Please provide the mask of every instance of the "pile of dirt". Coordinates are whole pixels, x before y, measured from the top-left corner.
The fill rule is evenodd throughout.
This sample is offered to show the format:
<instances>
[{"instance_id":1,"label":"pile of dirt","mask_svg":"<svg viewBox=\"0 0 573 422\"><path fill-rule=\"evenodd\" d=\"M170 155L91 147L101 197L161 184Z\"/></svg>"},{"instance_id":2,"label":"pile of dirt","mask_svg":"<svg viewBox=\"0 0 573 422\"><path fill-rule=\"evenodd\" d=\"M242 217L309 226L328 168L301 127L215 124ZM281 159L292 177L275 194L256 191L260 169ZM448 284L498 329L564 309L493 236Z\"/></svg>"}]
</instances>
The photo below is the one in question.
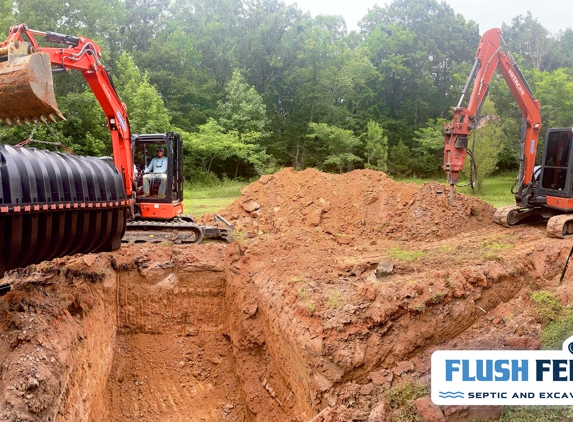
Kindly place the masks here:
<instances>
[{"instance_id":1,"label":"pile of dirt","mask_svg":"<svg viewBox=\"0 0 573 422\"><path fill-rule=\"evenodd\" d=\"M456 193L451 207L448 200L449 187L435 182L427 182L422 185L392 181L385 173L369 170L359 170L340 175L326 174L313 169L296 172L291 167L272 175L264 176L243 189L241 198L224 210L222 214L226 216L234 223L237 232L246 232L249 237L270 233L292 236L298 232L311 233L325 233L332 236L341 243L350 243L349 237L366 236L371 239L383 238L401 241L443 239L491 225L494 208L483 201Z\"/></svg>"}]
</instances>

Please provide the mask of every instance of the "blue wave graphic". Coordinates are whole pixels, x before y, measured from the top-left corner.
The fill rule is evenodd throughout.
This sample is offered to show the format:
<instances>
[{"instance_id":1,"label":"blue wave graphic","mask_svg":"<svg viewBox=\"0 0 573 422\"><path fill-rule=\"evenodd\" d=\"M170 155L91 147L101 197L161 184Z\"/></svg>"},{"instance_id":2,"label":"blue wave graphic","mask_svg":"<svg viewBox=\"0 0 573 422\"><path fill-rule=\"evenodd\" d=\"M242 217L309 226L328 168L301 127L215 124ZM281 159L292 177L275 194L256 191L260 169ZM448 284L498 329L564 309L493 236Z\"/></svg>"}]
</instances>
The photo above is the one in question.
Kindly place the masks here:
<instances>
[{"instance_id":1,"label":"blue wave graphic","mask_svg":"<svg viewBox=\"0 0 573 422\"><path fill-rule=\"evenodd\" d=\"M464 398L464 393L460 391L456 392L452 392L448 391L445 392L439 391L439 397L442 398Z\"/></svg>"}]
</instances>

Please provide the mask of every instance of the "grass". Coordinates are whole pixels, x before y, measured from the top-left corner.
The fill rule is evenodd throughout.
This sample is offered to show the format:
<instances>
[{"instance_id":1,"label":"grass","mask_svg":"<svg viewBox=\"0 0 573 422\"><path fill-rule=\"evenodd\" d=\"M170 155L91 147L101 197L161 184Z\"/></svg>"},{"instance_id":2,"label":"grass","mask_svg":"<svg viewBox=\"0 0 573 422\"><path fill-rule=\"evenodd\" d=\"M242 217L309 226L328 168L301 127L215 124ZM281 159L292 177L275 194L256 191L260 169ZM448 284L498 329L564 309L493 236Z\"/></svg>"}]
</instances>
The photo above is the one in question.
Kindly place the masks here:
<instances>
[{"instance_id":1,"label":"grass","mask_svg":"<svg viewBox=\"0 0 573 422\"><path fill-rule=\"evenodd\" d=\"M573 422L573 410L571 406L511 406L505 408L499 421L506 422Z\"/></svg>"},{"instance_id":2,"label":"grass","mask_svg":"<svg viewBox=\"0 0 573 422\"><path fill-rule=\"evenodd\" d=\"M399 247L394 247L388 250L390 255L394 258L398 260L405 261L412 261L427 255L427 253L423 251L406 251Z\"/></svg>"},{"instance_id":3,"label":"grass","mask_svg":"<svg viewBox=\"0 0 573 422\"><path fill-rule=\"evenodd\" d=\"M392 420L399 422L419 422L420 418L417 416L413 400L428 394L428 392L425 386L411 382L406 382L408 383L393 386L388 390L387 401L389 407L392 411Z\"/></svg>"},{"instance_id":4,"label":"grass","mask_svg":"<svg viewBox=\"0 0 573 422\"><path fill-rule=\"evenodd\" d=\"M331 309L337 309L342 307L343 303L341 299L341 293L338 291L331 291L329 295L329 300L328 298L327 306Z\"/></svg>"},{"instance_id":5,"label":"grass","mask_svg":"<svg viewBox=\"0 0 573 422\"><path fill-rule=\"evenodd\" d=\"M554 350L560 350L564 340L573 335L573 308L563 306L559 302L554 294L547 291L542 290L531 293L531 298L534 304L538 319L542 326L542 336L541 341L543 349Z\"/></svg>"},{"instance_id":6,"label":"grass","mask_svg":"<svg viewBox=\"0 0 573 422\"><path fill-rule=\"evenodd\" d=\"M185 187L183 204L185 214L190 214L195 216L199 216L208 213L214 213L226 207L240 197L241 193L241 189L245 187L250 182L226 180L212 186L189 185Z\"/></svg>"}]
</instances>

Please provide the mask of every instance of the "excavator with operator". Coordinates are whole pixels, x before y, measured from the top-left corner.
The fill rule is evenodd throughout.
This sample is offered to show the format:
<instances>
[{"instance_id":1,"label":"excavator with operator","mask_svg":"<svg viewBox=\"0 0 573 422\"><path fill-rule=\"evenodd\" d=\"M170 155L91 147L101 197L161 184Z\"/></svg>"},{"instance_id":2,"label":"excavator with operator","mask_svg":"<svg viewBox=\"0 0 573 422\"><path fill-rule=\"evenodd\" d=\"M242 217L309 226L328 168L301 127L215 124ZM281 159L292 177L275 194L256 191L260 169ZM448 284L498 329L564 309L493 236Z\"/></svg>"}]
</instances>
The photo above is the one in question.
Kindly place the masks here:
<instances>
[{"instance_id":1,"label":"excavator with operator","mask_svg":"<svg viewBox=\"0 0 573 422\"><path fill-rule=\"evenodd\" d=\"M81 72L103 109L111 135L113 157L80 157L70 154L0 144L0 279L8 270L72 254L118 250L122 241L171 241L175 243L200 243L204 237L221 238L231 242L233 227L219 215L215 216L216 226L197 225L192 217L183 215L182 141L177 133L135 135L131 133L127 112L112 83L110 74L101 62L101 49L89 38L32 30L25 23L11 27L6 41L0 43L0 119L7 125L39 125L65 118L57 107L51 74L75 69ZM150 184L150 191L143 194L141 172L149 163L157 149L165 150L167 170L158 181L164 183L162 195L156 195L154 179ZM58 43L59 47L40 46L35 37L43 37L47 43ZM10 288L4 285L1 294Z\"/></svg>"},{"instance_id":2,"label":"excavator with operator","mask_svg":"<svg viewBox=\"0 0 573 422\"><path fill-rule=\"evenodd\" d=\"M494 217L495 222L506 227L535 220L547 220L547 234L553 237L562 238L573 236L573 149L571 145L573 137L573 128L549 128L546 133L541 165L536 167L535 162L541 125L541 104L534 96L521 71L505 45L500 28L493 28L484 33L478 46L474 63L458 104L453 110L453 121L444 126L444 162L443 166L450 189L450 205L453 200L454 186L458 183L467 153L470 134L480 124L480 113L488 92L489 84L497 68L501 73L522 112L521 145L519 155L519 170L516 182L515 198L516 205L497 208ZM463 100L473 81L473 87L466 107L462 107Z\"/></svg>"}]
</instances>

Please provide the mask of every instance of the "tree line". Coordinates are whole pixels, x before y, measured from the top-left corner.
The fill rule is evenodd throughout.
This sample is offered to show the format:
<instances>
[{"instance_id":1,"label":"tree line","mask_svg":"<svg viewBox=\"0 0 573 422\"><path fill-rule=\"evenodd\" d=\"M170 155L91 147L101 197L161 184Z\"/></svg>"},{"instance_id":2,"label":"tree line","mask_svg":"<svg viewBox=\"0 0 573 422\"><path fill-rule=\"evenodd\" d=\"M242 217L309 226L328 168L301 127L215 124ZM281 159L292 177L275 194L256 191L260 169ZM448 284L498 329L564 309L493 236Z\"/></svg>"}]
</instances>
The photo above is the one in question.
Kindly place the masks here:
<instances>
[{"instance_id":1,"label":"tree line","mask_svg":"<svg viewBox=\"0 0 573 422\"><path fill-rule=\"evenodd\" d=\"M442 129L457 102L472 65L482 29L439 0L395 0L387 6L373 6L359 23L359 31L348 31L343 17L323 15L313 17L296 6L274 0L45 0L39 3L28 0L0 0L0 34L6 36L10 26L23 22L33 29L86 36L101 45L104 63L111 72L118 94L127 107L133 133L179 131L184 137L186 178L232 177L248 178L289 166L299 169L313 167L332 172L343 172L358 168L375 168L397 176L437 176L441 172L443 142ZM544 27L526 10L502 26L503 36L541 104L544 127L573 125L573 29L556 32ZM67 121L35 128L34 138L48 140L58 139L83 156L111 154L109 136L101 108L79 73L54 74L54 84L59 106ZM487 111L499 117L478 140L494 156L487 158L490 171L514 171L518 165L521 113L501 77L495 77L491 85ZM14 144L30 136L31 127L0 127L0 142Z\"/></svg>"}]
</instances>

